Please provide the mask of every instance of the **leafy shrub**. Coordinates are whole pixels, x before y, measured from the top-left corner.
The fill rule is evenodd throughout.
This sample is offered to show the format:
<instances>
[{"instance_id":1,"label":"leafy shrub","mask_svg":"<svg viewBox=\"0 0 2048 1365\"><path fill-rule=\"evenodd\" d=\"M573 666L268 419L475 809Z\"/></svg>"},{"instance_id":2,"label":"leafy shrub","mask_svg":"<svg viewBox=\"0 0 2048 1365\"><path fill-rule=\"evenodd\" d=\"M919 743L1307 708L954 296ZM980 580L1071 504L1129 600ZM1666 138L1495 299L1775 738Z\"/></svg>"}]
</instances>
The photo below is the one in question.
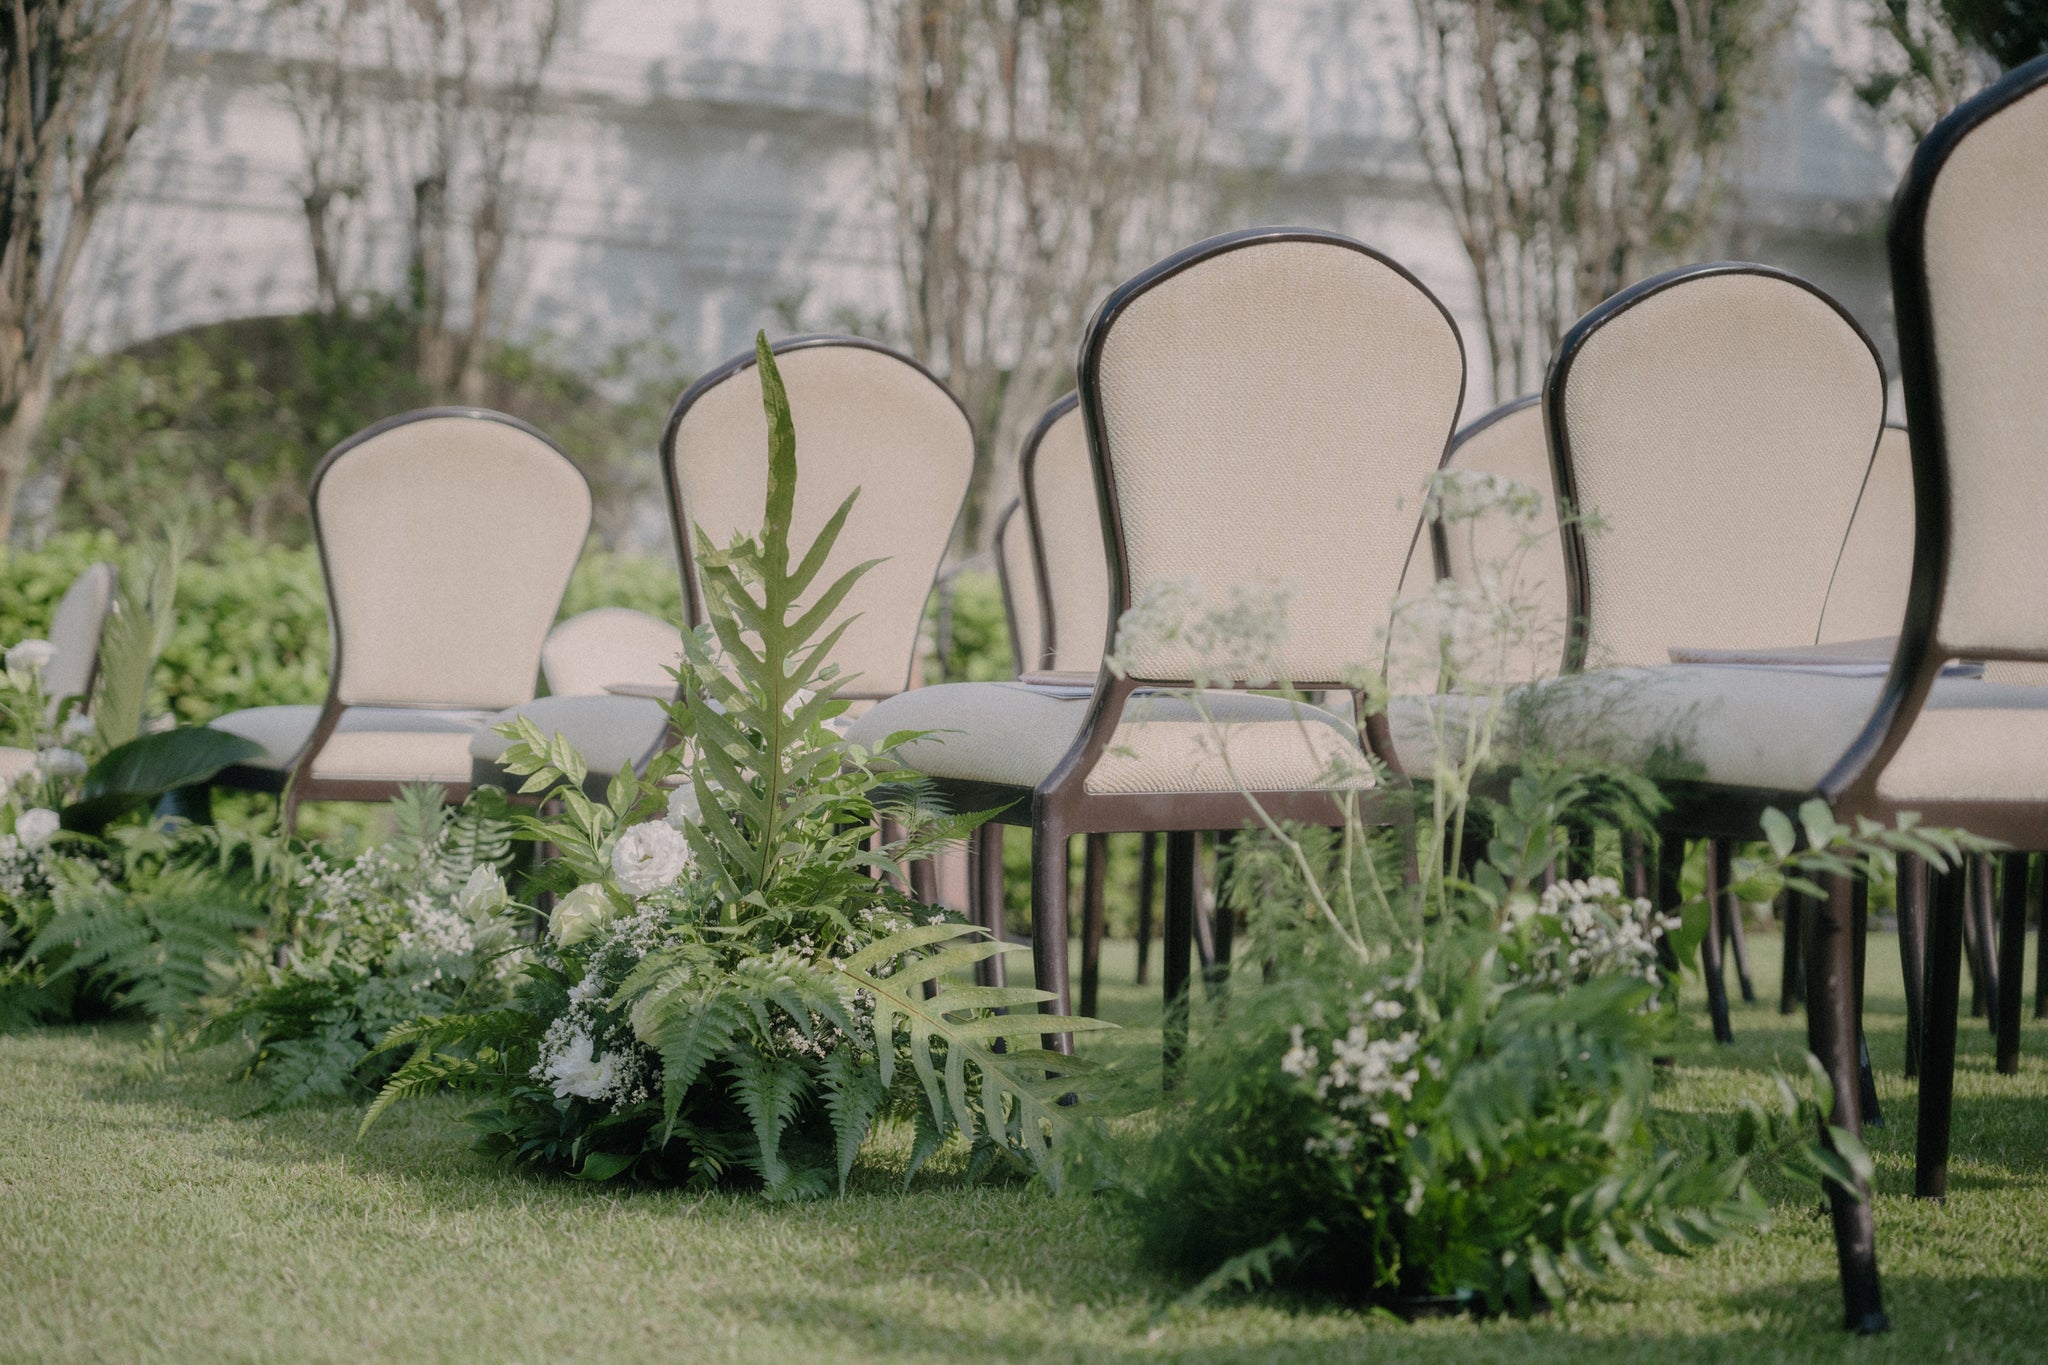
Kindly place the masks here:
<instances>
[{"instance_id":1,"label":"leafy shrub","mask_svg":"<svg viewBox=\"0 0 2048 1365\"><path fill-rule=\"evenodd\" d=\"M501 873L511 860L511 826L502 792L484 787L458 809L446 806L437 787L406 788L391 804L395 833L390 840L337 867L315 851L305 857L293 886L294 903L276 956L260 941L242 954L232 981L205 1002L210 1018L194 1039L202 1047L244 1042L251 1050L245 1074L268 1083L272 1107L374 1092L397 1062L388 1055L364 1065L378 1042L401 1022L444 1015L458 999L488 1002L518 964L500 911L507 900Z\"/></svg>"}]
</instances>

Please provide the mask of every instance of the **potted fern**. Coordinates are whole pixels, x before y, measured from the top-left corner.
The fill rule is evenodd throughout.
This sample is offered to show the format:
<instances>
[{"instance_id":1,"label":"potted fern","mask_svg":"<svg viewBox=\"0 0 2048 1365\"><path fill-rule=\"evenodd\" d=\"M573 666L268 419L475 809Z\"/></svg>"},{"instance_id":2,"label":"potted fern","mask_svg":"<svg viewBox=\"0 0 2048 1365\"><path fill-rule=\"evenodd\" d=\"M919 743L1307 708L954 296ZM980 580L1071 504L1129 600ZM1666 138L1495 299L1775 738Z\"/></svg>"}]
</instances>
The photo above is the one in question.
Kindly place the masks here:
<instances>
[{"instance_id":1,"label":"potted fern","mask_svg":"<svg viewBox=\"0 0 2048 1365\"><path fill-rule=\"evenodd\" d=\"M954 1132L970 1140L975 1172L1011 1165L1057 1181L1053 1142L1075 1121L1059 1100L1076 1091L1085 1064L1040 1049L1040 1032L1106 1027L1090 1020L998 1012L1044 1001L1038 990L954 985L953 979L1004 946L897 889L903 865L970 831L981 816L939 812L919 789L886 776L888 749L864 753L827 724L845 710L826 623L867 565L813 591L854 498L849 497L808 547L789 544L798 469L792 416L764 335L756 350L771 439L762 533L719 547L697 532L709 625L686 637L673 745L641 774L620 773L599 802L584 794L585 765L562 739L517 721L505 762L554 813L524 817L524 835L559 850L535 881L559 895L507 1003L394 1028L382 1047L409 1053L364 1117L365 1131L398 1098L448 1088L484 1097L470 1119L483 1149L509 1160L596 1180L630 1177L695 1185L749 1183L782 1200L843 1190L858 1151L884 1113L902 1113L915 1127L911 1174ZM902 833L888 841L873 833L884 815Z\"/></svg>"}]
</instances>

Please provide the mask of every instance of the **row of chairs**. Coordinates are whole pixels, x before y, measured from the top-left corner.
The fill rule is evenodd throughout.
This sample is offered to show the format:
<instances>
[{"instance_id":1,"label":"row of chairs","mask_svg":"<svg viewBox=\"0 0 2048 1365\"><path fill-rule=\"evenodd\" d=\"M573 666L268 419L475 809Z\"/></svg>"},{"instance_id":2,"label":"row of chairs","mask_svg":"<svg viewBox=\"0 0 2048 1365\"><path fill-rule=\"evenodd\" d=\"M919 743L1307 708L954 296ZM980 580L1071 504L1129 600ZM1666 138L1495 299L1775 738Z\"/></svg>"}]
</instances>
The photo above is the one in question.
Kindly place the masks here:
<instances>
[{"instance_id":1,"label":"row of chairs","mask_svg":"<svg viewBox=\"0 0 2048 1365\"><path fill-rule=\"evenodd\" d=\"M928 730L904 755L957 802L1032 828L1035 972L1060 1011L1067 1007L1068 837L1126 831L1166 836L1167 987L1184 999L1197 834L1249 825L1243 785L1282 819L1336 821L1335 764L1371 819L1402 819L1406 762L1423 771L1433 694L1403 697L1355 731L1334 714L1258 693L1275 676L1362 704L1357 666L1372 663L1418 540L1415 493L1448 454L1466 380L1462 340L1446 309L1401 265L1339 233L1271 228L1216 237L1168 258L1111 293L1080 344L1077 391L1033 435L1031 469L1087 463L1095 516L1060 522L1027 475L1021 513L1038 566L1099 564L1095 609L1035 576L1037 646L1022 680L915 687L916 625L969 483L974 433L946 388L910 359L852 338L803 338L777 346L799 435L799 538L855 485L868 488L822 581L862 557L890 556L843 608L862 617L839 660L856 677L852 740ZM1604 733L1649 743L1683 727L1701 774L1678 785L1666 840L1755 838L1762 811L1821 795L1843 818L1915 812L2029 849L2048 844L2048 693L1943 673L1954 658L2048 663L2048 607L2020 520L2048 500L2048 389L2030 382L2048 348L2039 225L2048 221L2048 60L2021 69L1943 123L1921 148L1900 198L1892 243L1913 484L1913 553L1903 612L1881 677L1849 675L1779 656L1768 669L1674 661L1673 646L1770 653L1819 642L1886 417L1883 365L1855 322L1810 284L1762 266L1699 266L1646 281L1596 308L1564 340L1536 408L1558 497L1603 512L1607 534L1561 526L1564 647L1538 680L1568 712L1586 677L1627 677L1629 706L1597 714ZM535 664L588 526L589 491L559 449L510 418L465 409L407 415L336 448L316 473L312 499L332 610L335 662L327 704L288 718L243 713L215 723L265 741L272 757L250 775L301 798L383 796L395 782L432 776L456 791L497 774L494 722L519 713L571 737L592 761L593 782L652 753L664 735L658 683L605 679L605 693L534 698ZM661 440L688 627L701 612L684 529L749 530L765 476L766 430L745 355L685 393ZM1221 677L1174 638L1120 641L1121 671L1100 662L1114 622L1160 587L1185 581L1217 603L1253 585L1288 585L1287 632L1258 664ZM1843 878L1805 923L1810 1042L1835 1082L1834 1122L1857 1131L1856 885ZM1933 894L1922 1062L1922 1192L1945 1157L1961 880L1947 877ZM1882 1325L1870 1206L1838 1192L1832 1207L1851 1325ZM1182 692L1199 678L1233 739L1226 765ZM982 915L1000 890L1000 861L980 858ZM1897 532L1869 531L1876 560L1897 562ZM1664 857L1657 880L1674 896L1678 858Z\"/></svg>"}]
</instances>

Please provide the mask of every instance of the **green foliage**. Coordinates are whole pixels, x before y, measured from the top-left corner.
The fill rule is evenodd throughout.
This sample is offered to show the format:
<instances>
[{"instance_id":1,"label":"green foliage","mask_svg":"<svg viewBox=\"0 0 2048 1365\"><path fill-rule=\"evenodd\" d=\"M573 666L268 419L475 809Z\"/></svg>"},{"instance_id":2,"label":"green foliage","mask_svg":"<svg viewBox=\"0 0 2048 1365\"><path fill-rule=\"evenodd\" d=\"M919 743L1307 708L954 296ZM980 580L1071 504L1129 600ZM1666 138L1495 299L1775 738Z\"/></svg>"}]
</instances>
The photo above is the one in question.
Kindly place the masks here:
<instances>
[{"instance_id":1,"label":"green foliage","mask_svg":"<svg viewBox=\"0 0 2048 1365\"><path fill-rule=\"evenodd\" d=\"M512 860L510 819L502 793L486 787L457 808L449 808L435 785L406 787L389 805L395 832L389 840L336 868L318 853L308 854L291 889L290 909L279 918L276 941L254 941L204 1004L206 1019L189 1040L200 1047L239 1046L248 1050L242 1073L268 1085L270 1107L354 1098L374 1092L395 1066L395 1058L371 1059L377 1043L401 1023L440 1018L462 1001L473 1007L502 1000L517 960L513 927L506 916L502 871Z\"/></svg>"},{"instance_id":2,"label":"green foliage","mask_svg":"<svg viewBox=\"0 0 2048 1365\"><path fill-rule=\"evenodd\" d=\"M1865 103L1907 129L1916 138L1924 136L1932 124L1984 84L1993 67L2010 69L2048 52L2048 9L2034 0L1865 0L1866 19L1877 37L1874 53L1856 79L1855 92Z\"/></svg>"},{"instance_id":3,"label":"green foliage","mask_svg":"<svg viewBox=\"0 0 2048 1365\"><path fill-rule=\"evenodd\" d=\"M789 547L797 474L793 419L764 336L757 355L771 442L762 532L721 547L697 533L708 624L684 637L682 700L670 710L677 743L645 771L614 776L601 802L583 791L587 767L566 741L523 720L507 726L506 766L561 813L522 817L523 835L557 850L534 880L559 894L545 940L504 1006L393 1030L383 1049L410 1052L365 1116L366 1129L398 1098L446 1088L489 1097L471 1119L483 1151L594 1181L628 1176L704 1187L744 1179L775 1199L811 1198L844 1186L858 1152L882 1113L908 1113L916 1125L911 1175L955 1132L969 1141L977 1175L1005 1166L1058 1179L1053 1140L1076 1126L1060 1098L1076 1091L1086 1068L1030 1045L1040 1031L1098 1027L1030 1012L1044 992L954 985L947 980L1004 949L898 890L905 864L970 831L981 817L937 810L922 784L889 776L888 746L872 754L845 743L829 725L846 710L830 653L844 627L827 625L868 564L825 584L819 576L854 500L849 496L801 553ZM884 815L904 832L886 842L872 833Z\"/></svg>"},{"instance_id":4,"label":"green foliage","mask_svg":"<svg viewBox=\"0 0 2048 1365\"><path fill-rule=\"evenodd\" d=\"M0 911L17 919L14 935L27 943L0 991L19 991L20 1002L0 1013L41 1015L135 1009L158 1021L175 1019L194 1003L240 950L243 937L261 927L294 865L291 853L275 841L229 829L172 822L110 828L102 841L63 835L42 850L36 877L0 900Z\"/></svg>"},{"instance_id":5,"label":"green foliage","mask_svg":"<svg viewBox=\"0 0 2048 1365\"><path fill-rule=\"evenodd\" d=\"M262 756L262 747L249 739L204 727L185 727L136 737L107 752L88 770L79 800L62 811L66 829L98 834L108 823L174 790L202 783L230 765Z\"/></svg>"}]
</instances>

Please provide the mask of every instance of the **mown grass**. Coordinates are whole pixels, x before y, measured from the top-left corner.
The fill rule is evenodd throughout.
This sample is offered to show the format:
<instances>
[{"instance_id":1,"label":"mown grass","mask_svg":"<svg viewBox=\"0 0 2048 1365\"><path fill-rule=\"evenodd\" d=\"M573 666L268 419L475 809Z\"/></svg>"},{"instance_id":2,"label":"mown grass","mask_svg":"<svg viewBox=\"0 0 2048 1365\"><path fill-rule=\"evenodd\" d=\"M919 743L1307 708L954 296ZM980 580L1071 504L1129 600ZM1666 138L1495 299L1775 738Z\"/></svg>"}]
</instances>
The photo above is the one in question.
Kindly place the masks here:
<instances>
[{"instance_id":1,"label":"mown grass","mask_svg":"<svg viewBox=\"0 0 2048 1365\"><path fill-rule=\"evenodd\" d=\"M2048 1028L2030 1024L2021 1076L1995 1076L1983 1026L1965 1026L1950 1202L1938 1207L1910 1199L1914 1088L1899 1078L1904 1024L1892 938L1875 937L1871 954L1872 1039L1888 1126L1869 1135L1878 1164L1879 1247L1895 1332L1867 1342L1843 1336L1828 1227L1810 1193L1774 1187L1775 1228L1645 1278L1594 1289L1568 1311L1528 1321L1398 1323L1329 1304L1244 1296L1166 1313L1179 1288L1147 1272L1109 1200L961 1185L956 1165L899 1190L903 1142L881 1142L846 1199L775 1208L750 1198L611 1188L512 1174L470 1155L452 1102L402 1107L358 1145L352 1109L242 1116L260 1097L206 1062L153 1066L137 1029L63 1030L0 1039L0 1359L426 1360L943 1361L1579 1361L2040 1359L2048 1349ZM1737 1045L1718 1051L1700 1028L1667 1084L1672 1106L1718 1114L1763 1094L1772 1061L1797 1068L1804 1027L1765 1003L1736 1010ZM1127 947L1111 956L1104 1012L1131 1026L1120 1047L1136 1053L1156 1045L1156 1005L1132 985ZM1760 992L1775 996L1775 940L1757 942Z\"/></svg>"}]
</instances>

